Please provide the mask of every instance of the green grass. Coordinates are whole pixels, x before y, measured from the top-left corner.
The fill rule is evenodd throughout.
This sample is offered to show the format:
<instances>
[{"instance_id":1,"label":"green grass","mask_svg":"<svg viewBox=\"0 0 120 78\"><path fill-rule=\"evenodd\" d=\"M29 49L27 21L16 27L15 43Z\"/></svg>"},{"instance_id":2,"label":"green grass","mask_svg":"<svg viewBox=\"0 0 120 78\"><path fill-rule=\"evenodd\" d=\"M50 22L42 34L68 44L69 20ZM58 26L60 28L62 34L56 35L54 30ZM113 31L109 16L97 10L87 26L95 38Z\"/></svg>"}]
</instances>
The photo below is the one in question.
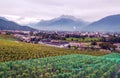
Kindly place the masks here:
<instances>
[{"instance_id":1,"label":"green grass","mask_svg":"<svg viewBox=\"0 0 120 78\"><path fill-rule=\"evenodd\" d=\"M86 39L80 38L74 38L70 37L72 38L66 38L67 41L72 41L73 39L73 41L86 42L96 41L100 41L100 38L84 38Z\"/></svg>"},{"instance_id":2,"label":"green grass","mask_svg":"<svg viewBox=\"0 0 120 78\"><path fill-rule=\"evenodd\" d=\"M16 41L17 39L11 35L0 35L0 40L5 40Z\"/></svg>"},{"instance_id":3,"label":"green grass","mask_svg":"<svg viewBox=\"0 0 120 78\"><path fill-rule=\"evenodd\" d=\"M120 54L113 54L102 56L94 56L88 55L76 54L73 54L69 55L59 56L43 58L35 59L26 60L22 61L18 61L10 62L0 63L0 78L34 78L120 78L119 73L120 75ZM115 59L110 59L110 58L114 58Z\"/></svg>"}]
</instances>

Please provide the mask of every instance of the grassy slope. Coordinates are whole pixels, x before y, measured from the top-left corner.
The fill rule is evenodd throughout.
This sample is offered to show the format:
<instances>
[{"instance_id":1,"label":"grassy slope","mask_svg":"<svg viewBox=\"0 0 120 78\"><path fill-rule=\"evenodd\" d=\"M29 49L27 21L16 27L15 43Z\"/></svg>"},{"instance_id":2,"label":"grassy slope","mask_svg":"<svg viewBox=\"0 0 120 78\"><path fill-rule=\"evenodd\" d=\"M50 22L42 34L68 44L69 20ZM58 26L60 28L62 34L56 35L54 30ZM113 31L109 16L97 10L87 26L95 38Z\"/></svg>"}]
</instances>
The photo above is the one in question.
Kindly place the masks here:
<instances>
[{"instance_id":1,"label":"grassy slope","mask_svg":"<svg viewBox=\"0 0 120 78\"><path fill-rule=\"evenodd\" d=\"M0 33L0 40L5 40L16 41L17 39L11 35L1 35Z\"/></svg>"},{"instance_id":2,"label":"grassy slope","mask_svg":"<svg viewBox=\"0 0 120 78\"><path fill-rule=\"evenodd\" d=\"M21 78L21 77L28 78L33 77L31 78L36 78L36 76L40 77L40 78L44 77L48 78L49 77L64 77L68 78L68 76L71 76L75 78L81 78L79 77L89 78L87 77L94 78L110 78L110 76L109 72L114 71L116 71L115 72L111 78L117 76L118 68L120 61L120 54L109 54L108 53L104 52L91 52L74 50L70 50L57 48L43 45L31 44L6 40L2 39L4 40L0 40L0 61L4 63L0 63L0 70L3 70L1 71L0 72L0 78L8 77L12 77ZM13 61L15 62L3 62L5 61ZM86 55L78 55L80 54L88 54ZM54 57L48 57L49 56L56 56ZM33 58L38 58L40 59L32 59ZM22 60L20 61L14 61L15 60ZM48 58L41 58L42 57L46 57ZM30 59L31 60L24 60L26 59ZM89 56L91 55L96 55L94 56ZM104 56L100 56L98 55L104 55ZM71 54L72 55L67 55L67 54ZM60 55L64 55L65 56L60 56ZM109 55L105 55L106 53L107 54ZM80 72L78 71L83 70ZM84 74L86 75L83 75ZM95 75L96 74L98 75Z\"/></svg>"},{"instance_id":3,"label":"grassy slope","mask_svg":"<svg viewBox=\"0 0 120 78\"><path fill-rule=\"evenodd\" d=\"M94 55L96 56L108 54L107 52L95 52L97 51L93 52L84 51L72 50L64 49L52 47L43 45L34 44L26 43L18 42L7 40L0 40L0 45L1 43L0 48L0 62L9 61L14 60L12 61L17 60L22 60L34 58L39 58L43 57L56 56L60 55L75 54L83 54Z\"/></svg>"}]
</instances>

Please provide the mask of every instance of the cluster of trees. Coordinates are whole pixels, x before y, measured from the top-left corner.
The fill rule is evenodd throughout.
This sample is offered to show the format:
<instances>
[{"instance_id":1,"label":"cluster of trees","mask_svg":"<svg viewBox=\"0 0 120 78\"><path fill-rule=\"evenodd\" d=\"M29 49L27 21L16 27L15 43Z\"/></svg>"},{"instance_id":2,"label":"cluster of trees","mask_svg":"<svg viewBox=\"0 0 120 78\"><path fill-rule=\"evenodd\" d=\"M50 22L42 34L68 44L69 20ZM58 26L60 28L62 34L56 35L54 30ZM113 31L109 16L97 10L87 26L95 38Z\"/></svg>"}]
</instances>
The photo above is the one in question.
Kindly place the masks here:
<instances>
[{"instance_id":1,"label":"cluster of trees","mask_svg":"<svg viewBox=\"0 0 120 78\"><path fill-rule=\"evenodd\" d=\"M41 36L43 40L44 39L48 39L49 37L49 39L60 40L65 40L65 36L64 35L62 36L58 34L54 33L51 34L47 33L38 33L34 35L37 36Z\"/></svg>"},{"instance_id":2,"label":"cluster of trees","mask_svg":"<svg viewBox=\"0 0 120 78\"><path fill-rule=\"evenodd\" d=\"M115 43L120 43L120 37L118 36L111 36L107 38L103 37L101 39L102 42L106 42Z\"/></svg>"},{"instance_id":3,"label":"cluster of trees","mask_svg":"<svg viewBox=\"0 0 120 78\"><path fill-rule=\"evenodd\" d=\"M109 37L111 38L107 41L114 43L120 43L120 37L118 37L112 36L114 37Z\"/></svg>"},{"instance_id":4,"label":"cluster of trees","mask_svg":"<svg viewBox=\"0 0 120 78\"><path fill-rule=\"evenodd\" d=\"M100 43L99 46L103 49L110 50L114 50L112 51L116 50L114 49L118 47L109 42L102 42L104 43Z\"/></svg>"},{"instance_id":5,"label":"cluster of trees","mask_svg":"<svg viewBox=\"0 0 120 78\"><path fill-rule=\"evenodd\" d=\"M98 44L97 43L96 41L92 41L91 44L91 45L95 46L96 45L100 45L98 46L102 49L113 51L116 51L114 50L118 47L112 43L114 42L102 42Z\"/></svg>"}]
</instances>

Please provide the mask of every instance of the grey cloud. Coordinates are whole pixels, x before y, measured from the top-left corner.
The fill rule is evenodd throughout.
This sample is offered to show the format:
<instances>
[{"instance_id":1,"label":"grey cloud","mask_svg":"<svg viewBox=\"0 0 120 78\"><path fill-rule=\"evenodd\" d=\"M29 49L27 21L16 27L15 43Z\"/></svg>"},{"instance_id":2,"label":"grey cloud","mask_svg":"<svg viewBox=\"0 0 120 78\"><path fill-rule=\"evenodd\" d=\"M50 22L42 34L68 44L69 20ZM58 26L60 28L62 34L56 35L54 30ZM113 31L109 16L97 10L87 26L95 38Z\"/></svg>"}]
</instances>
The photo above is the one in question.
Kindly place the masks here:
<instances>
[{"instance_id":1,"label":"grey cloud","mask_svg":"<svg viewBox=\"0 0 120 78\"><path fill-rule=\"evenodd\" d=\"M64 14L68 15L72 15L89 21L93 21L97 19L99 19L105 16L109 15L118 14L120 13L120 8L119 10L120 4L120 0L0 0L0 16L7 15L16 16L20 16L22 18L26 17L40 19L48 19L52 18L57 17Z\"/></svg>"}]
</instances>

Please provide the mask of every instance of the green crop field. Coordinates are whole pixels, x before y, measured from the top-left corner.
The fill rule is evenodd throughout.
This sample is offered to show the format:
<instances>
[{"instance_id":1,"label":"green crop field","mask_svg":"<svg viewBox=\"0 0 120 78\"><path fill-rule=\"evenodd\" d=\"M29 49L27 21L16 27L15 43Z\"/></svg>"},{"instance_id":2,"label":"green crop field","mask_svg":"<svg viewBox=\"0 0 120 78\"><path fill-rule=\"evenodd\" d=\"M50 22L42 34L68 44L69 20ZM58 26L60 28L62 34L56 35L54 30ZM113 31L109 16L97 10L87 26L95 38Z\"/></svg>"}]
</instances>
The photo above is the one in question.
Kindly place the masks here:
<instances>
[{"instance_id":1,"label":"green crop field","mask_svg":"<svg viewBox=\"0 0 120 78\"><path fill-rule=\"evenodd\" d=\"M114 54L116 53L112 54L111 54L103 56L94 56L88 55L76 54L60 56L50 57L45 58L33 59L21 61L8 62L0 63L0 78L120 78L120 54Z\"/></svg>"},{"instance_id":2,"label":"green crop field","mask_svg":"<svg viewBox=\"0 0 120 78\"><path fill-rule=\"evenodd\" d=\"M74 41L85 42L98 41L102 40L99 38L83 38L85 39L81 38L74 38L70 37L72 38L66 38L67 41Z\"/></svg>"}]
</instances>

